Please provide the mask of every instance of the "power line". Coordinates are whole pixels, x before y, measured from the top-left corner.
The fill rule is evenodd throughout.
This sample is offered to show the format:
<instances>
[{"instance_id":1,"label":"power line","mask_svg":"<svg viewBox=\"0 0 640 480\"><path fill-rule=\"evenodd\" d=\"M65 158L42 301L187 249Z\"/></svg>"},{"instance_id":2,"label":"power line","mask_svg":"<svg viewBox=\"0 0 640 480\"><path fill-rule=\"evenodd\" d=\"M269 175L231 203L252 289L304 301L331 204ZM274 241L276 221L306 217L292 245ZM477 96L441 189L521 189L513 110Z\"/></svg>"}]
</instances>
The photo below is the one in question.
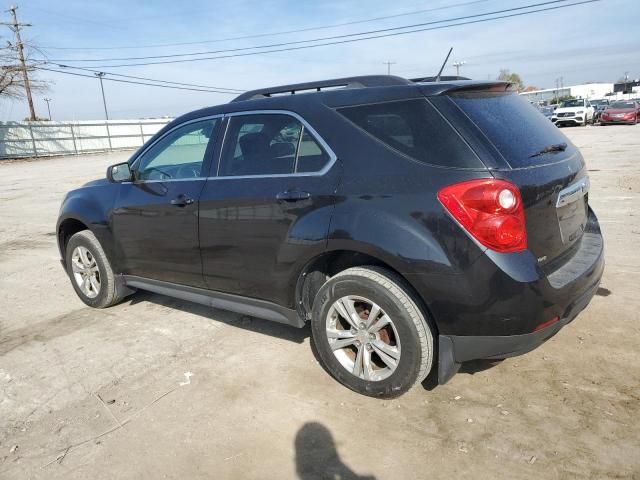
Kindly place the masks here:
<instances>
[{"instance_id":1,"label":"power line","mask_svg":"<svg viewBox=\"0 0 640 480\"><path fill-rule=\"evenodd\" d=\"M112 47L45 47L45 49L58 50L111 50L134 49L166 47L192 45L201 44L216 43L230 41L275 36L319 30L323 30L358 24L367 23L401 17L449 9L458 7L487 2L488 0L474 0L433 8L419 10L365 19L350 21L328 25L276 32L271 32L208 40L188 42L170 43Z\"/></svg>"},{"instance_id":2,"label":"power line","mask_svg":"<svg viewBox=\"0 0 640 480\"><path fill-rule=\"evenodd\" d=\"M220 93L231 93L236 94L243 93L244 90L221 87L206 85L170 81L145 77L121 74L106 71L102 72L108 75L152 82L189 87L195 87L210 90L214 90ZM50 64L62 68L67 68L94 73L98 73L98 70L73 66L45 61L44 64Z\"/></svg>"},{"instance_id":3,"label":"power line","mask_svg":"<svg viewBox=\"0 0 640 480\"><path fill-rule=\"evenodd\" d=\"M109 78L104 77L104 81L108 81L131 84L150 86L182 90L194 91L212 93L218 93L232 95L236 95L238 92L233 92L208 89L201 89L167 85L156 84L143 82L119 79ZM54 69L38 66L34 66L36 69L68 75L90 78L95 78L94 75L85 74ZM97 72L100 73L107 73L105 72Z\"/></svg>"},{"instance_id":4,"label":"power line","mask_svg":"<svg viewBox=\"0 0 640 480\"><path fill-rule=\"evenodd\" d=\"M421 32L450 28L458 26L481 23L501 19L521 16L580 5L598 2L603 0L585 0L577 2L549 7L541 8L534 10L468 21L411 30L402 32L398 32L369 36L360 38L343 40L292 47L234 54L209 57L204 57L152 62L144 62L120 64L91 66L87 67L96 69L101 68L116 68L134 66L139 66L180 63L240 57L257 55L267 53L273 53L299 50L318 47L351 43L369 40L404 35ZM543 5L567 0L556 0L556 2L547 2L540 4L535 4L519 8L529 8L539 5ZM490 15L496 12L483 14L484 15Z\"/></svg>"},{"instance_id":5,"label":"power line","mask_svg":"<svg viewBox=\"0 0 640 480\"><path fill-rule=\"evenodd\" d=\"M517 11L553 4L564 3L570 0L549 0L549 1L504 9L489 12L463 16L408 25L347 34L337 35L304 40L276 43L248 47L244 47L196 52L146 56L105 58L57 59L51 59L52 62L104 62L138 60L147 60L182 57L187 57L221 53L236 52L258 49L262 49L334 40L352 37L390 32L453 22Z\"/></svg>"}]
</instances>

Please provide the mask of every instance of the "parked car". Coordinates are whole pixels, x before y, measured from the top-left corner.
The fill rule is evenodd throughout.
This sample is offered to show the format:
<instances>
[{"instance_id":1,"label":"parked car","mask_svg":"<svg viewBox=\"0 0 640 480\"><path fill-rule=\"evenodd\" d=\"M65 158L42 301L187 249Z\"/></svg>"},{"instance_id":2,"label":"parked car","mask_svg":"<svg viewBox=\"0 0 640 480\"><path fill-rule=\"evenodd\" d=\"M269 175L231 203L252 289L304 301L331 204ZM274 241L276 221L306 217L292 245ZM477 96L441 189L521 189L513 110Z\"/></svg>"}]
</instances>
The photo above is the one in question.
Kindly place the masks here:
<instances>
[{"instance_id":1,"label":"parked car","mask_svg":"<svg viewBox=\"0 0 640 480\"><path fill-rule=\"evenodd\" d=\"M588 99L572 99L562 101L555 111L552 120L557 126L576 125L581 125L586 126L589 122L593 123L594 114L594 110Z\"/></svg>"},{"instance_id":2,"label":"parked car","mask_svg":"<svg viewBox=\"0 0 640 480\"><path fill-rule=\"evenodd\" d=\"M312 338L322 365L338 381L361 394L379 397L397 397L432 372L438 383L446 383L466 360L504 358L529 352L553 336L585 308L597 289L604 267L602 234L588 201L589 179L580 150L504 82L414 81L392 76L366 76L254 90L229 103L188 113L163 128L127 161L109 167L106 176L68 193L62 204L56 230L62 263L80 300L95 308L110 307L140 289L300 327L310 322Z\"/></svg>"},{"instance_id":3,"label":"parked car","mask_svg":"<svg viewBox=\"0 0 640 480\"><path fill-rule=\"evenodd\" d=\"M553 115L555 110L554 107L548 106L541 106L540 105L539 110L547 119L552 120Z\"/></svg>"},{"instance_id":4,"label":"parked car","mask_svg":"<svg viewBox=\"0 0 640 480\"><path fill-rule=\"evenodd\" d=\"M602 112L608 107L610 103L608 99L593 99L589 101L594 108L593 124L598 123L600 119Z\"/></svg>"},{"instance_id":5,"label":"parked car","mask_svg":"<svg viewBox=\"0 0 640 480\"><path fill-rule=\"evenodd\" d=\"M612 104L604 111L602 113L600 124L602 125L606 125L618 123L637 124L640 119L640 104L636 101L617 101Z\"/></svg>"}]
</instances>

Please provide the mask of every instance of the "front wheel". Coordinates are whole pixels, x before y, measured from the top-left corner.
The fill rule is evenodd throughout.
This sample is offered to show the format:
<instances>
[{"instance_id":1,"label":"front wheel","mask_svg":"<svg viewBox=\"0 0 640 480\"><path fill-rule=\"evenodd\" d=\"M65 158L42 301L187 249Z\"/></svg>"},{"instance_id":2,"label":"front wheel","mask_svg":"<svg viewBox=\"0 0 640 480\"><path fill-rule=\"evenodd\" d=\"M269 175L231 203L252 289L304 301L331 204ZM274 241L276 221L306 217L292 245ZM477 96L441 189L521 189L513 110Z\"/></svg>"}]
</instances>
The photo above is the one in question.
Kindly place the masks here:
<instances>
[{"instance_id":1,"label":"front wheel","mask_svg":"<svg viewBox=\"0 0 640 480\"><path fill-rule=\"evenodd\" d=\"M103 249L96 237L90 230L84 230L73 235L69 240L66 246L66 266L73 288L82 301L89 306L96 308L106 308L119 302L132 291L117 282L114 273Z\"/></svg>"},{"instance_id":2,"label":"front wheel","mask_svg":"<svg viewBox=\"0 0 640 480\"><path fill-rule=\"evenodd\" d=\"M313 307L312 326L313 341L324 368L342 384L359 393L373 397L390 398L403 394L415 384L425 379L431 369L433 361L433 330L401 278L389 271L375 267L354 267L339 273L326 282L317 294Z\"/></svg>"}]
</instances>

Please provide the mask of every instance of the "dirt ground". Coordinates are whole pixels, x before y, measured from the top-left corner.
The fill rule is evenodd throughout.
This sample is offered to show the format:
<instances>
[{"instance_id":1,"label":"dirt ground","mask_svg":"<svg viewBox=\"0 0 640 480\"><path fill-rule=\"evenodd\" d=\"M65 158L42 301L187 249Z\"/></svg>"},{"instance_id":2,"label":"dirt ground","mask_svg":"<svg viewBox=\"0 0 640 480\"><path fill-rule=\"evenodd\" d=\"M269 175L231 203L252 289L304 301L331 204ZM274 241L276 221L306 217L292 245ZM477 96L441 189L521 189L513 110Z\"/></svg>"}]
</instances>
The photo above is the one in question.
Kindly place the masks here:
<instances>
[{"instance_id":1,"label":"dirt ground","mask_svg":"<svg viewBox=\"0 0 640 480\"><path fill-rule=\"evenodd\" d=\"M299 330L142 292L122 304L104 311L87 308L76 296L59 263L54 232L59 205L66 190L103 175L107 166L129 157L124 153L0 163L0 477L4 479L221 478L283 479L340 478L410 479L415 478L598 478L640 478L640 297L640 125L566 128L562 130L582 151L589 167L592 186L590 198L605 235L607 264L602 287L586 311L544 346L526 355L495 364L476 362L466 367L447 384L430 390L418 387L393 402L358 396L332 380L317 363L310 349L309 329Z\"/></svg>"}]
</instances>

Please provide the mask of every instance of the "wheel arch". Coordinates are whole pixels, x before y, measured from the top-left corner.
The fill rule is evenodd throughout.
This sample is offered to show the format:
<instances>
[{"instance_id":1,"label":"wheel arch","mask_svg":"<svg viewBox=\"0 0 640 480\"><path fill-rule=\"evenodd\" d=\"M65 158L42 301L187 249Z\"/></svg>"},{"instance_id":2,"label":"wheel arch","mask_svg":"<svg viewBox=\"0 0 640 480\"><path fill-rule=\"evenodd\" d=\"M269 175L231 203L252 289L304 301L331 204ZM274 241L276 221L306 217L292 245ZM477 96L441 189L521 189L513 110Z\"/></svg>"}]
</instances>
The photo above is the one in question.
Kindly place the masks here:
<instances>
[{"instance_id":1,"label":"wheel arch","mask_svg":"<svg viewBox=\"0 0 640 480\"><path fill-rule=\"evenodd\" d=\"M437 335L437 325L427 302L419 293L416 287L407 276L402 274L402 266L383 255L352 249L336 249L323 252L307 262L297 276L295 290L295 305L301 317L305 322L310 320L313 301L320 288L328 279L336 274L349 268L361 266L375 266L389 271L399 278L425 316L435 330L433 334Z\"/></svg>"},{"instance_id":2,"label":"wheel arch","mask_svg":"<svg viewBox=\"0 0 640 480\"><path fill-rule=\"evenodd\" d=\"M66 253L66 247L69 240L74 234L84 230L91 230L86 221L76 217L69 216L62 219L58 222L56 234L59 251L63 260L65 259Z\"/></svg>"}]
</instances>

